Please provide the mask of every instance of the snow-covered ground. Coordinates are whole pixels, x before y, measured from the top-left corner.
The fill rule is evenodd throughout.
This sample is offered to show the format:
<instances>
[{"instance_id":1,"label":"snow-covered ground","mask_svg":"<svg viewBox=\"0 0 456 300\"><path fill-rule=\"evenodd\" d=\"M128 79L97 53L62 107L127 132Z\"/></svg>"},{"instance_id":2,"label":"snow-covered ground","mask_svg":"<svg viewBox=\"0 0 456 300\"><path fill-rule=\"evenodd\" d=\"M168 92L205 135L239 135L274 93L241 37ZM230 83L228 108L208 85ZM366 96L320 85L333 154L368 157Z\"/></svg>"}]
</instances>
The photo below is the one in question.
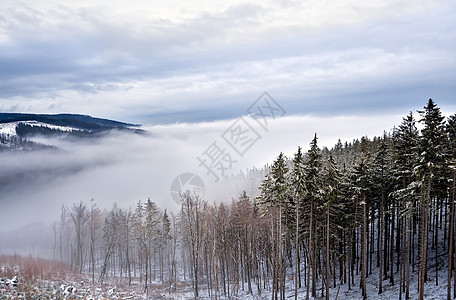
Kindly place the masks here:
<instances>
[{"instance_id":1,"label":"snow-covered ground","mask_svg":"<svg viewBox=\"0 0 456 300\"><path fill-rule=\"evenodd\" d=\"M179 270L178 275L178 281L175 287L171 288L169 284L156 281L148 285L148 290L144 291L144 282L140 283L139 278L133 278L130 286L126 277L120 278L119 274L110 272L110 276L101 284L96 281L99 276L95 276L95 284L92 284L91 274L85 273L72 272L63 264L53 261L43 260L31 257L9 256L0 256L0 299L162 299L195 299L190 278L185 279ZM430 255L428 263L428 281L425 285L425 300L447 299L448 256L443 248L444 240L440 234L439 252L446 255L439 255L438 266L438 287L436 283L436 263L433 249ZM382 300L399 299L400 276L395 263L394 268L395 285L392 285L388 279L383 280L383 293L378 295L379 279L379 269L374 266L367 279L367 299ZM231 285L229 289L230 293L226 298L220 285L217 299L228 299L265 300L272 299L271 286L259 292L257 286L252 282L252 293L247 292L247 284L244 285L244 290L239 286ZM348 290L348 283L340 285L339 280L334 287L332 279L329 299L354 300L363 299L360 287L360 274L354 276L354 284ZM410 299L418 299L418 266L415 266L415 270L410 272ZM290 269L287 275L286 288L286 299L294 299L295 285L293 278L294 272ZM208 286L201 281L198 299L210 300L215 299L213 292L209 295ZM302 300L306 299L306 286L303 278L302 286L298 291L298 299ZM313 300L326 299L322 295L322 285L320 280L317 285L317 298L309 297ZM405 291L401 297L405 300ZM204 276L199 278L204 281Z\"/></svg>"},{"instance_id":2,"label":"snow-covered ground","mask_svg":"<svg viewBox=\"0 0 456 300\"><path fill-rule=\"evenodd\" d=\"M20 122L13 122L9 123L0 123L0 134L2 134L10 136L15 136L16 134L16 130L17 124Z\"/></svg>"},{"instance_id":3,"label":"snow-covered ground","mask_svg":"<svg viewBox=\"0 0 456 300\"><path fill-rule=\"evenodd\" d=\"M80 274L67 273L47 276L34 280L27 279L24 275L15 275L11 279L7 277L0 277L0 299L98 299L188 299L193 297L193 293L187 292L179 292L171 294L166 292L166 288L162 288L156 284L151 285L148 292L144 291L144 286L137 281L133 281L131 286L128 286L124 280L110 280L103 284L96 284L92 285L90 275L86 274ZM17 277L17 283L13 285L12 282Z\"/></svg>"},{"instance_id":4,"label":"snow-covered ground","mask_svg":"<svg viewBox=\"0 0 456 300\"><path fill-rule=\"evenodd\" d=\"M23 270L17 267L4 266L0 270L0 299L7 299L183 299L194 299L191 283L182 281L177 284L176 291L170 291L169 285L156 282L151 284L148 291L144 291L144 285L134 279L129 287L126 279L109 279L103 284L92 284L90 274L80 274L69 272L64 272L57 274L42 276L38 279L32 280L28 279ZM383 283L384 291L383 295L378 295L378 273L374 273L368 277L368 299L382 300L391 299L399 299L399 278L397 273L396 283L393 287L387 279ZM447 273L444 267L439 271L439 286L435 285L434 270L430 265L429 274L430 281L425 285L425 300L446 299L446 279ZM253 295L234 286L230 287L231 295L225 298L221 290L218 294L218 299L244 299L251 300L272 299L272 290L263 290L259 295L255 285L253 285ZM336 295L339 289L338 299L354 300L362 299L359 283L359 277L355 277L355 285L348 291L348 284L331 288L330 299L336 299ZM416 273L411 276L410 299L417 299L417 282ZM294 299L294 280L287 281L286 299ZM214 295L210 297L207 290L207 286L201 285L199 299L214 299ZM298 292L298 299L306 299L306 289L304 285ZM315 299L322 299L320 286ZM405 299L405 293L401 296Z\"/></svg>"}]
</instances>

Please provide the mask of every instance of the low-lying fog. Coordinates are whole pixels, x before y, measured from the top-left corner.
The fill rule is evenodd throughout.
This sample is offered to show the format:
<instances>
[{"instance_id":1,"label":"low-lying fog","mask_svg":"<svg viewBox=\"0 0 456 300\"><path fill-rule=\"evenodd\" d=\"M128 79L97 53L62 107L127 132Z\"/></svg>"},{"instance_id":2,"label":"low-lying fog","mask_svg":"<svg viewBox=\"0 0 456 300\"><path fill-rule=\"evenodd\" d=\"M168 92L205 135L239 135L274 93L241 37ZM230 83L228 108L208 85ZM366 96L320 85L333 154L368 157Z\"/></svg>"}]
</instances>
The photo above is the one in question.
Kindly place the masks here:
<instances>
[{"instance_id":1,"label":"low-lying fog","mask_svg":"<svg viewBox=\"0 0 456 300\"><path fill-rule=\"evenodd\" d=\"M69 141L62 139L46 140L38 138L34 140L58 146L60 150L10 153L1 153L0 181L3 182L0 194L0 231L6 232L36 222L44 223L51 230L50 224L58 219L61 205L70 205L82 201L89 203L92 198L101 209L111 209L115 202L120 208L134 207L139 200L145 201L150 197L161 209L178 210L179 204L172 200L170 193L170 186L174 178L181 173L190 172L198 174L206 184L205 199L209 201L226 200L237 196L245 188L253 190L243 182L227 185L216 183L212 175L207 175L206 169L200 166L197 157L203 157L203 154L214 142L232 156L235 161L228 173L237 173L241 170L255 166L260 168L269 163L282 151L291 158L299 144L305 151L315 132L319 135L319 145L331 147L336 143L338 138L349 141L364 135L371 137L381 134L401 122L401 116L353 117L320 118L305 116L292 116L269 121L267 131L251 119L245 119L256 130L260 137L241 157L220 137L236 120L219 121L206 123L144 126L147 134L143 135L114 132L108 136L101 139L90 139Z\"/></svg>"}]
</instances>

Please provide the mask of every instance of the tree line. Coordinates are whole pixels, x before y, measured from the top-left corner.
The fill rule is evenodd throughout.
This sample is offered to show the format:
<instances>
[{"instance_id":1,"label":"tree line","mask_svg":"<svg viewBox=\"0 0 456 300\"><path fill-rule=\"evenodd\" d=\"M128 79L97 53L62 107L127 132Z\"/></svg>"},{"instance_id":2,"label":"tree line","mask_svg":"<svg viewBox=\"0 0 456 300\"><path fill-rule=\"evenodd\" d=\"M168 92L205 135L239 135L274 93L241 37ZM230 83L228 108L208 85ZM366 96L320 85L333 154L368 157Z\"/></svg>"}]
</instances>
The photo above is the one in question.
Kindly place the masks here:
<instances>
[{"instance_id":1,"label":"tree line","mask_svg":"<svg viewBox=\"0 0 456 300\"><path fill-rule=\"evenodd\" d=\"M266 291L275 299L283 299L303 293L309 297L339 298L342 289L360 289L364 299L368 298L367 279L373 276L378 294L385 292L384 283L399 285L397 299L410 299L412 289L417 289L418 299L423 300L427 284L446 285L448 300L456 296L454 232L456 161L456 114L445 119L433 99L416 116L411 111L393 131L371 139L365 137L343 145L340 140L333 148L319 148L316 133L310 143L310 149L305 153L300 146L292 158L281 153L270 165L256 195L242 194L228 203L209 202L188 190L181 194L182 202L180 211L175 213L160 210L152 200L140 201L134 209L121 209L115 206L110 212L101 212L92 201L89 206L83 202L62 208L60 219L54 223L54 257L69 264L75 269L92 273L92 282L105 280L108 276L122 278L131 284L132 279L139 279L146 293L152 283L159 281L173 292L180 281L190 281L196 299L203 292L214 299L237 296L242 291L260 295ZM446 267L448 276L444 282L439 282L439 274Z\"/></svg>"}]
</instances>

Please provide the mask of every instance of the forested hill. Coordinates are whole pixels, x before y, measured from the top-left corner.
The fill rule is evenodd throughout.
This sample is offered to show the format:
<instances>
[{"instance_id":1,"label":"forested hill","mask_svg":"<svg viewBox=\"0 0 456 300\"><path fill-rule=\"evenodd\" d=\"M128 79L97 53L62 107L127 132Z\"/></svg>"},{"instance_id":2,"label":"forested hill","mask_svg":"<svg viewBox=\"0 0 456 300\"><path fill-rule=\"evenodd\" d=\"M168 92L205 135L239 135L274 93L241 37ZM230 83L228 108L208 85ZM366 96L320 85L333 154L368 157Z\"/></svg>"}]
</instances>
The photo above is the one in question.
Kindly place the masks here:
<instances>
[{"instance_id":1,"label":"forested hill","mask_svg":"<svg viewBox=\"0 0 456 300\"><path fill-rule=\"evenodd\" d=\"M35 114L13 113L0 113L0 151L19 151L43 149L50 148L46 145L40 144L33 141L33 137L38 135L51 137L56 136L63 136L69 138L86 138L99 137L113 130L137 133L144 133L144 130L138 128L140 125L99 118L95 118L87 115L69 114Z\"/></svg>"},{"instance_id":2,"label":"forested hill","mask_svg":"<svg viewBox=\"0 0 456 300\"><path fill-rule=\"evenodd\" d=\"M87 115L71 114L35 114L13 113L0 113L0 123L6 123L24 121L35 121L57 126L70 127L83 130L98 130L102 128L120 128L137 127L140 125L127 123L111 120L92 117Z\"/></svg>"}]
</instances>

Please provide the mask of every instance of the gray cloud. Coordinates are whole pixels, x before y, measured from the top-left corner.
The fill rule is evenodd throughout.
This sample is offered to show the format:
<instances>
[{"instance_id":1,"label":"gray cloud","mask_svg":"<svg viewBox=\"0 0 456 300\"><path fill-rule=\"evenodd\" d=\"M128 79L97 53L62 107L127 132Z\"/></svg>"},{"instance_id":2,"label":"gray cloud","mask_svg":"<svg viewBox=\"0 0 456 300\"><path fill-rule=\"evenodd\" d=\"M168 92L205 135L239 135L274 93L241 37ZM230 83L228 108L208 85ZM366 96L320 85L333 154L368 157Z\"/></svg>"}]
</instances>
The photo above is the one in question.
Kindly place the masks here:
<instances>
[{"instance_id":1,"label":"gray cloud","mask_svg":"<svg viewBox=\"0 0 456 300\"><path fill-rule=\"evenodd\" d=\"M160 16L135 15L124 17L115 6L108 8L100 6L56 6L4 5L1 19L0 42L0 110L41 111L47 106L50 112L68 111L120 118L139 118L153 122L195 121L234 117L262 91L267 90L296 113L335 114L355 111L398 110L432 97L441 103L451 103L456 95L453 79L456 75L454 52L456 37L456 9L452 1L442 1L431 4L416 3L412 7L389 3L376 9L366 8L360 2L351 9L334 3L334 10L322 10L317 2L306 5L272 1L262 5L227 3L223 9L202 9L179 18L172 14Z\"/></svg>"}]
</instances>

